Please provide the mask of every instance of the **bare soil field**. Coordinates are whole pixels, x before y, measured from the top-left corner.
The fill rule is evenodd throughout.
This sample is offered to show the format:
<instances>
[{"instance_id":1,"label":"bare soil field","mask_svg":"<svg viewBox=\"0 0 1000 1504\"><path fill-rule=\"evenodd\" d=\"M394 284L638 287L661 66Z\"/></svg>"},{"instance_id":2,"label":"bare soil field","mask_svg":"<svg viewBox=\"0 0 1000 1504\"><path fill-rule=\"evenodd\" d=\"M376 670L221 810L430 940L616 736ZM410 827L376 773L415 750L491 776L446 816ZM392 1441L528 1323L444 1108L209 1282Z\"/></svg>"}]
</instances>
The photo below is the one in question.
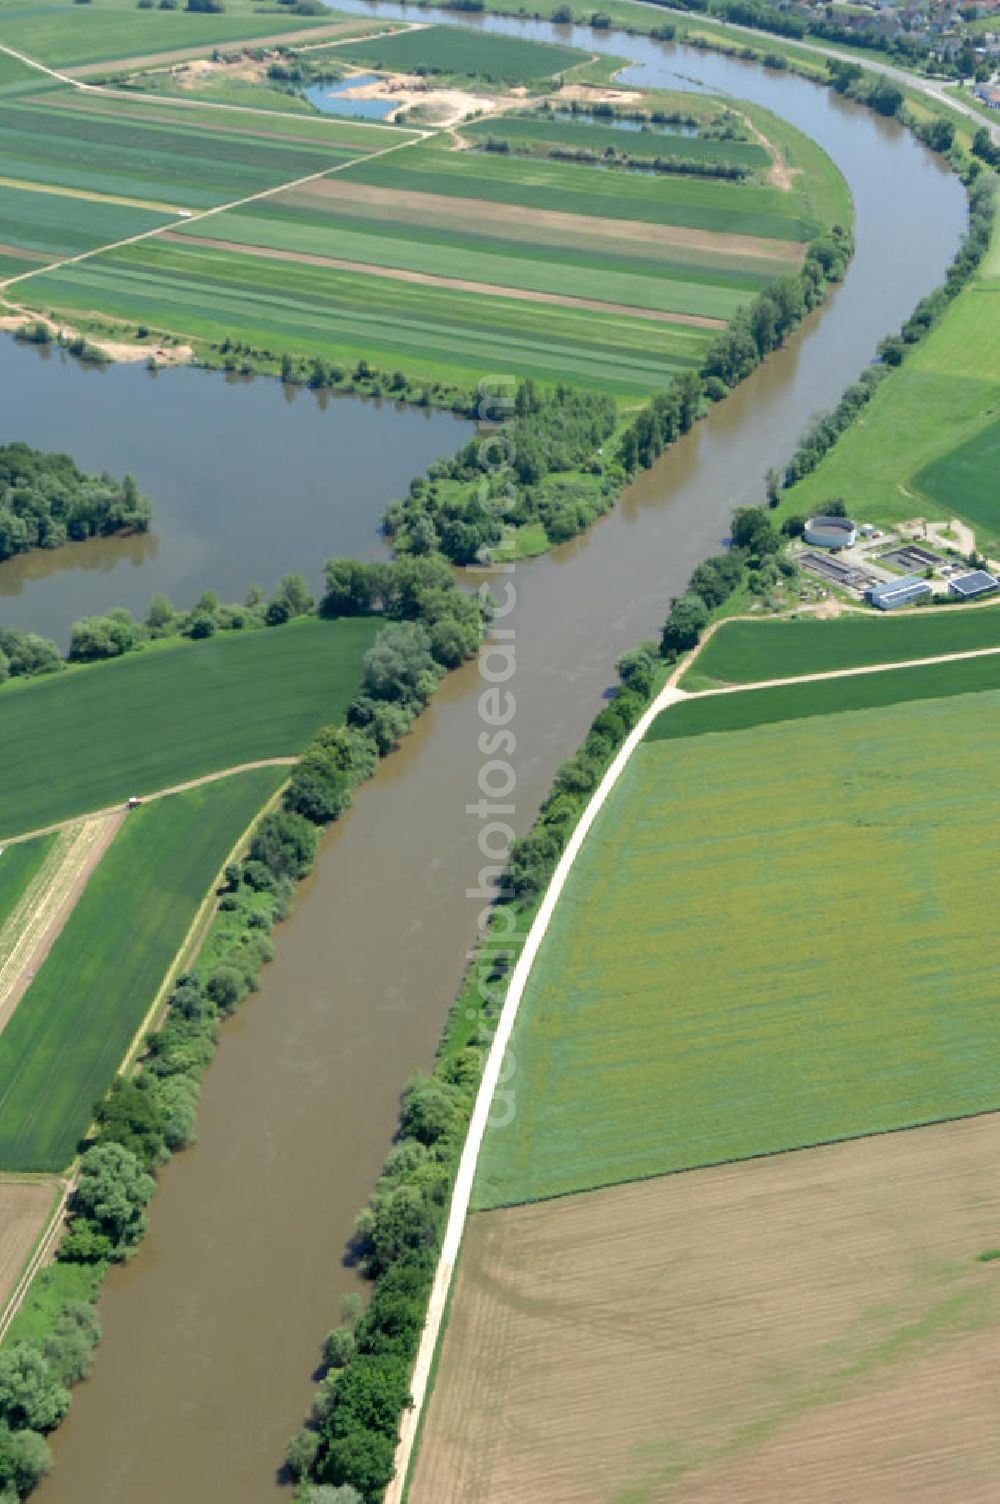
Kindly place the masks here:
<instances>
[{"instance_id":1,"label":"bare soil field","mask_svg":"<svg viewBox=\"0 0 1000 1504\"><path fill-rule=\"evenodd\" d=\"M860 1504L993 1504L1000 1472L1000 1365L1000 1263L976 1259L1000 1241L1000 1115L989 1116L669 1177L472 1217L466 1230L450 1317L409 1496L410 1504Z\"/></svg>"},{"instance_id":2,"label":"bare soil field","mask_svg":"<svg viewBox=\"0 0 1000 1504\"><path fill-rule=\"evenodd\" d=\"M5 1310L22 1268L45 1224L57 1188L50 1181L17 1181L0 1179L0 1317Z\"/></svg>"}]
</instances>

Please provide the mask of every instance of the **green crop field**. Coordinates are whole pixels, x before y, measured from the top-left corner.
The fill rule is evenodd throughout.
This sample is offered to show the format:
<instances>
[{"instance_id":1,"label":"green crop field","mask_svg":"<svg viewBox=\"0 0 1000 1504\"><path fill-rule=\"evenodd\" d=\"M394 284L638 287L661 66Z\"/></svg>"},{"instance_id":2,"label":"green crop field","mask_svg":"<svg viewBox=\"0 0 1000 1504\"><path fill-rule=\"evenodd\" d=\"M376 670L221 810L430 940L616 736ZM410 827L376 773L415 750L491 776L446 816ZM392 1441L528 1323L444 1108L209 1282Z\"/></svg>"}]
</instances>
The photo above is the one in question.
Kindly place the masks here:
<instances>
[{"instance_id":1,"label":"green crop field","mask_svg":"<svg viewBox=\"0 0 1000 1504\"><path fill-rule=\"evenodd\" d=\"M91 1118L94 1103L110 1083L188 931L201 902L235 842L283 779L284 769L260 769L155 802L133 812L95 872L38 975L0 1036L0 1169L55 1172L67 1166Z\"/></svg>"},{"instance_id":2,"label":"green crop field","mask_svg":"<svg viewBox=\"0 0 1000 1504\"><path fill-rule=\"evenodd\" d=\"M68 92L0 104L0 152L6 179L180 207L201 208L245 196L348 162L362 151L376 149L376 140L364 144L362 130L331 132L327 140L313 125L315 140L299 139L301 132L282 133L273 123L238 111L193 112L167 101L153 105L107 99L78 105L76 94ZM71 202L64 200L64 213L72 214Z\"/></svg>"},{"instance_id":3,"label":"green crop field","mask_svg":"<svg viewBox=\"0 0 1000 1504\"><path fill-rule=\"evenodd\" d=\"M556 256L545 245L517 244L484 234L451 234L443 229L416 230L403 223L380 225L292 207L281 197L215 216L205 233L236 246L261 247L353 261L361 265L396 268L439 277L454 277L483 284L567 295L633 307L727 319L768 279L764 276L669 265L641 255L641 248L624 244L620 255L568 249ZM189 233L196 238L200 226L195 222Z\"/></svg>"},{"instance_id":4,"label":"green crop field","mask_svg":"<svg viewBox=\"0 0 1000 1504\"><path fill-rule=\"evenodd\" d=\"M166 646L34 681L11 680L0 691L0 838L34 829L212 772L263 758L297 754L321 725L340 722L360 682L361 658L382 624L377 618L324 622L313 619L266 631L221 635L205 642Z\"/></svg>"},{"instance_id":5,"label":"green crop field","mask_svg":"<svg viewBox=\"0 0 1000 1504\"><path fill-rule=\"evenodd\" d=\"M1000 1108L1000 1011L996 1009L991 947L1000 876L994 857L1000 690L956 700L927 700L695 739L648 742L639 749L585 843L535 964L512 1043L513 1120L488 1130L473 1200L478 1208L506 1204Z\"/></svg>"},{"instance_id":6,"label":"green crop field","mask_svg":"<svg viewBox=\"0 0 1000 1504\"><path fill-rule=\"evenodd\" d=\"M724 684L742 684L882 663L892 663L938 655L1000 646L1000 609L953 609L895 615L845 616L835 620L757 621L735 620L723 624L700 652L680 685L692 691Z\"/></svg>"},{"instance_id":7,"label":"green crop field","mask_svg":"<svg viewBox=\"0 0 1000 1504\"><path fill-rule=\"evenodd\" d=\"M819 224L802 219L795 198L774 187L748 186L720 181L607 171L587 165L449 150L433 141L376 161L359 163L344 172L345 180L398 191L438 194L604 218L694 228L712 232L804 242L819 232Z\"/></svg>"},{"instance_id":8,"label":"green crop field","mask_svg":"<svg viewBox=\"0 0 1000 1504\"><path fill-rule=\"evenodd\" d=\"M1000 551L1000 507L995 496L962 489L967 472L949 472L949 457L957 450L960 465L976 451L972 444L983 432L995 428L1000 392L1000 233L996 231L991 253L979 274L947 310L938 327L908 355L901 368L882 385L860 421L847 431L812 474L783 494L779 518L789 514L809 515L833 496L844 497L853 516L886 524L917 515L946 519L956 516L977 528L977 546L989 553ZM936 491L925 491L919 477L930 475L939 482ZM968 478L974 482L976 466Z\"/></svg>"},{"instance_id":9,"label":"green crop field","mask_svg":"<svg viewBox=\"0 0 1000 1504\"><path fill-rule=\"evenodd\" d=\"M0 848L0 932L42 866L57 838L54 834Z\"/></svg>"},{"instance_id":10,"label":"green crop field","mask_svg":"<svg viewBox=\"0 0 1000 1504\"><path fill-rule=\"evenodd\" d=\"M587 60L587 55L573 48L527 41L520 38L476 33L455 27L432 26L425 28L347 45L337 49L337 56L345 61L377 69L406 72L422 67L441 73L514 84L536 82Z\"/></svg>"},{"instance_id":11,"label":"green crop field","mask_svg":"<svg viewBox=\"0 0 1000 1504\"><path fill-rule=\"evenodd\" d=\"M931 665L905 667L843 677L736 692L695 696L661 712L647 734L647 741L680 739L743 729L773 722L829 716L837 713L891 706L902 702L936 698L947 699L1000 687L1000 652L986 656ZM955 706L956 723L962 711Z\"/></svg>"},{"instance_id":12,"label":"green crop field","mask_svg":"<svg viewBox=\"0 0 1000 1504\"><path fill-rule=\"evenodd\" d=\"M32 260L76 255L96 248L113 240L135 235L169 222L171 216L161 211L0 185L0 233L3 243L31 254L26 259L10 258L9 276L31 270Z\"/></svg>"},{"instance_id":13,"label":"green crop field","mask_svg":"<svg viewBox=\"0 0 1000 1504\"><path fill-rule=\"evenodd\" d=\"M914 485L947 514L957 514L995 538L1000 532L1000 420L994 420L989 426L913 476ZM1000 340L1000 319L996 334Z\"/></svg>"},{"instance_id":14,"label":"green crop field","mask_svg":"<svg viewBox=\"0 0 1000 1504\"><path fill-rule=\"evenodd\" d=\"M98 306L116 316L199 337L220 339L228 335L268 349L316 353L351 365L362 356L377 368L404 371L436 379L443 375L473 387L484 369L504 368L548 382L563 379L628 396L642 396L664 385L676 370L701 364L713 330L573 308L522 303L518 300L378 279L363 274L158 240L32 279L32 300L81 312Z\"/></svg>"},{"instance_id":15,"label":"green crop field","mask_svg":"<svg viewBox=\"0 0 1000 1504\"><path fill-rule=\"evenodd\" d=\"M536 143L585 148L612 148L640 157L673 157L713 164L732 164L765 170L772 160L765 148L752 143L683 135L652 127L637 131L610 125L541 116L505 115L477 121L462 127L460 134L476 143L491 137L516 143Z\"/></svg>"},{"instance_id":16,"label":"green crop field","mask_svg":"<svg viewBox=\"0 0 1000 1504\"><path fill-rule=\"evenodd\" d=\"M217 46L293 31L303 32L346 19L333 11L318 20L277 11L269 13L254 11L247 0L227 0L225 13L197 13L186 11L136 10L133 0L98 0L83 7L66 0L35 0L30 4L0 6L0 42L50 65L69 66L124 59L174 49L203 48L207 54Z\"/></svg>"}]
</instances>

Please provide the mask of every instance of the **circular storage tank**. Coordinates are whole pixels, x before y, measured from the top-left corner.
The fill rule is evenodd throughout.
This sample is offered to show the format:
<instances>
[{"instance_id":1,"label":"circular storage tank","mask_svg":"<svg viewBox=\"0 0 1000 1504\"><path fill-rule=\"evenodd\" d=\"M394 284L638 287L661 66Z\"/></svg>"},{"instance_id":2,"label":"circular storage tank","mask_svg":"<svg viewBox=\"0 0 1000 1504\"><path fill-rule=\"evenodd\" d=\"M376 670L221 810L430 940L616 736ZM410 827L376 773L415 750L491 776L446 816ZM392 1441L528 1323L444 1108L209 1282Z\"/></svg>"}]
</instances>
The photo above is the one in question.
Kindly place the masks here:
<instances>
[{"instance_id":1,"label":"circular storage tank","mask_svg":"<svg viewBox=\"0 0 1000 1504\"><path fill-rule=\"evenodd\" d=\"M838 516L815 516L806 522L803 535L806 542L813 546L833 550L851 547L857 540L857 525L850 519Z\"/></svg>"}]
</instances>

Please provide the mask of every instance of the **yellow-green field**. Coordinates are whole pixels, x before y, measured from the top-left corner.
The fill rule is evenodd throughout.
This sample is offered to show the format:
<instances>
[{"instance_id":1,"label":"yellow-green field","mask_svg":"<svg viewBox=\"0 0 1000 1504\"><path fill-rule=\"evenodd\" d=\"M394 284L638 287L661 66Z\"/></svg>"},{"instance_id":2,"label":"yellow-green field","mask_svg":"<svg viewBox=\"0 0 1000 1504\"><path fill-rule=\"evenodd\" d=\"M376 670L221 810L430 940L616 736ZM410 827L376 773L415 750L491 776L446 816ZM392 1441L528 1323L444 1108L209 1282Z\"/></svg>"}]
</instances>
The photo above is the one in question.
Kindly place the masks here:
<instances>
[{"instance_id":1,"label":"yellow-green field","mask_svg":"<svg viewBox=\"0 0 1000 1504\"><path fill-rule=\"evenodd\" d=\"M991 931L1000 885L995 861L996 768L1000 750L1000 691L643 744L599 818L567 885L527 989L513 1045L515 1117L487 1134L475 1194L478 1207L512 1203L1000 1107L1000 1024L991 977Z\"/></svg>"}]
</instances>

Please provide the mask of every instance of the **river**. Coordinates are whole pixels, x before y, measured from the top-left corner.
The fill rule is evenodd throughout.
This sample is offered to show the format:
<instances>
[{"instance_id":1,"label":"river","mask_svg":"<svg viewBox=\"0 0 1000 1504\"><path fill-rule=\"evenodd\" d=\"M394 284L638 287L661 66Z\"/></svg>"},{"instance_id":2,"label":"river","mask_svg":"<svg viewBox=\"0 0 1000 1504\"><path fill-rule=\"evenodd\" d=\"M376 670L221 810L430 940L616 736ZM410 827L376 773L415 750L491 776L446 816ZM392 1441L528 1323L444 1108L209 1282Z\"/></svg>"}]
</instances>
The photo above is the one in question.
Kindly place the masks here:
<instances>
[{"instance_id":1,"label":"river","mask_svg":"<svg viewBox=\"0 0 1000 1504\"><path fill-rule=\"evenodd\" d=\"M300 892L260 991L225 1028L223 1045L205 1083L197 1145L164 1170L148 1235L132 1265L111 1274L100 1305L105 1337L92 1378L76 1392L68 1421L55 1438L56 1470L37 1495L46 1504L275 1504L282 1446L306 1413L321 1339L355 1277L341 1262L355 1212L369 1194L395 1128L400 1086L415 1067L429 1065L474 932L479 903L463 896L480 868L477 820L465 807L478 798L478 671L472 665L451 676L405 746L359 794L353 811L326 839L316 871ZM763 471L787 457L811 412L832 404L873 354L875 345L941 277L964 224L964 195L956 180L900 129L802 80L644 39L585 32L584 44L633 58L643 82L675 88L678 72L769 105L818 139L843 168L856 198L858 250L844 285L792 341L645 475L589 537L516 570L516 645L517 827L526 828L558 762L575 748L612 678L614 657L656 630L695 562L717 548L733 505L760 499ZM549 36L552 28L531 23L528 34ZM294 562L283 548L274 568Z\"/></svg>"}]
</instances>

